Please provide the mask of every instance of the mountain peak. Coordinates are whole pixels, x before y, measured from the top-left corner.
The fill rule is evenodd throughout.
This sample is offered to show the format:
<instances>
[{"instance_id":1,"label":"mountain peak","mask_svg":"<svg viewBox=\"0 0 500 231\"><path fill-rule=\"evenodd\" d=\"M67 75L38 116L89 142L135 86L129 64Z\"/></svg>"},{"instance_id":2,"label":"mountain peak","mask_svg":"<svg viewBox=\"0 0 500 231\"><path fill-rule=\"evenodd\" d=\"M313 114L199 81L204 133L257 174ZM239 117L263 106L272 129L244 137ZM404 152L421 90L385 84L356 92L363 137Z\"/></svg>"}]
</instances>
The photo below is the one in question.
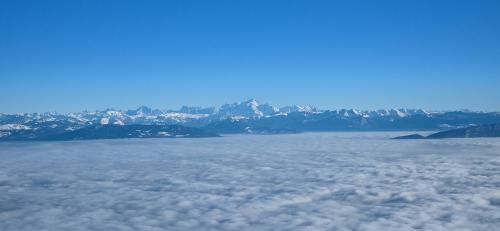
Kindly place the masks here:
<instances>
[{"instance_id":1,"label":"mountain peak","mask_svg":"<svg viewBox=\"0 0 500 231\"><path fill-rule=\"evenodd\" d=\"M153 109L147 106L143 106L145 105L139 107L135 110L139 113L138 114L140 113L141 114L150 114L156 111L158 111L157 109Z\"/></svg>"},{"instance_id":2,"label":"mountain peak","mask_svg":"<svg viewBox=\"0 0 500 231\"><path fill-rule=\"evenodd\" d=\"M387 109L374 111L349 109L331 110L321 111L309 106L287 106L280 108L264 103L260 103L255 99L249 99L245 101L229 104L225 104L219 107L183 107L178 110L162 110L152 109L146 106L141 106L136 109L125 111L109 109L99 111L70 113L66 114L48 113L0 114L0 135L14 131L21 132L29 128L35 129L47 129L72 130L89 125L126 125L141 124L150 125L155 124L159 125L176 124L200 127L226 120L239 121L253 127L268 127L283 129L307 131L312 130L324 131L385 129L389 130L414 129L433 129L454 128L469 124L500 123L500 114L493 112L488 113L482 112L453 111L443 112L429 112L418 109Z\"/></svg>"},{"instance_id":3,"label":"mountain peak","mask_svg":"<svg viewBox=\"0 0 500 231\"><path fill-rule=\"evenodd\" d=\"M241 103L247 105L252 106L259 106L259 101L253 98L250 99L247 99L249 100L243 102Z\"/></svg>"}]
</instances>

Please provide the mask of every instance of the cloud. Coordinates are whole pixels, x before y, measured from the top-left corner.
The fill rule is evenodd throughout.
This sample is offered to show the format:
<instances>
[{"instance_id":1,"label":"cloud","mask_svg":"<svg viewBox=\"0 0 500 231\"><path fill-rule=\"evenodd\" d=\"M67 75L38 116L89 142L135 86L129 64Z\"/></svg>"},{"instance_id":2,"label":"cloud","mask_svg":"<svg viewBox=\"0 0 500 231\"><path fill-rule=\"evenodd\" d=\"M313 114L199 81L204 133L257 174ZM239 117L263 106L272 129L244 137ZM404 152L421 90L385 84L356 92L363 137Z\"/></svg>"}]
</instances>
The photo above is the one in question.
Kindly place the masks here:
<instances>
[{"instance_id":1,"label":"cloud","mask_svg":"<svg viewBox=\"0 0 500 231\"><path fill-rule=\"evenodd\" d=\"M0 143L0 230L321 230L494 230L500 223L500 163L500 139L404 140L389 140L395 133L309 133L305 134L267 136L238 135L219 138L170 140L160 139L142 139L94 141L16 143Z\"/></svg>"}]
</instances>

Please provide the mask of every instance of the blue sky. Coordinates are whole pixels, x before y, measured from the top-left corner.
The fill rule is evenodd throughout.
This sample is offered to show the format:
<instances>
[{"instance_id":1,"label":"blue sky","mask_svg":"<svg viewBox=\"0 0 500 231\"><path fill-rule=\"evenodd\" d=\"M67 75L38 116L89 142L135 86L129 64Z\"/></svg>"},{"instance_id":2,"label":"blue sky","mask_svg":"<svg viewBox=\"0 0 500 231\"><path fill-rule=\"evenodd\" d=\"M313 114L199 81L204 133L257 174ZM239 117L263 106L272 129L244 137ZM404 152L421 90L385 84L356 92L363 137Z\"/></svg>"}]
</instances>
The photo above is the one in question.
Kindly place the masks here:
<instances>
[{"instance_id":1,"label":"blue sky","mask_svg":"<svg viewBox=\"0 0 500 231\"><path fill-rule=\"evenodd\" d=\"M146 105L158 108L177 108L183 105L208 106L254 98L276 105L299 104L311 104L324 109L348 108L371 109L400 107L448 110L466 108L476 110L500 111L500 1L420 0L394 1L123 1L26 1L1 1L0 17L0 112L70 111L91 110L110 108L125 109Z\"/></svg>"}]
</instances>

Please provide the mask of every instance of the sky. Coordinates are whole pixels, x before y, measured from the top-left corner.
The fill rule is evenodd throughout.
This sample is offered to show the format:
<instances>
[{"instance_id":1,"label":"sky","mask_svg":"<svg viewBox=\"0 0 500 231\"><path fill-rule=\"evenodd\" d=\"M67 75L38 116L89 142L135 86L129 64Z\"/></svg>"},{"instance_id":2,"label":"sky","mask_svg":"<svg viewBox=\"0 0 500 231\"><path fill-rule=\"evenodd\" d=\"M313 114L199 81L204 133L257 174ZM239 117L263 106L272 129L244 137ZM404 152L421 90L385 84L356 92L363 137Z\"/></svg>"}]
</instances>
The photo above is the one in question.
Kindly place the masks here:
<instances>
[{"instance_id":1,"label":"sky","mask_svg":"<svg viewBox=\"0 0 500 231\"><path fill-rule=\"evenodd\" d=\"M451 0L365 1L258 1L193 1L189 0L171 1L55 1L4 0L0 2L0 113L31 112L68 112L111 108L129 109L144 105L162 109L176 109L183 105L200 106L213 106L254 98L274 105L309 104L324 109L354 108L361 109L402 108L418 108L436 110L470 109L500 112L500 1Z\"/></svg>"}]
</instances>

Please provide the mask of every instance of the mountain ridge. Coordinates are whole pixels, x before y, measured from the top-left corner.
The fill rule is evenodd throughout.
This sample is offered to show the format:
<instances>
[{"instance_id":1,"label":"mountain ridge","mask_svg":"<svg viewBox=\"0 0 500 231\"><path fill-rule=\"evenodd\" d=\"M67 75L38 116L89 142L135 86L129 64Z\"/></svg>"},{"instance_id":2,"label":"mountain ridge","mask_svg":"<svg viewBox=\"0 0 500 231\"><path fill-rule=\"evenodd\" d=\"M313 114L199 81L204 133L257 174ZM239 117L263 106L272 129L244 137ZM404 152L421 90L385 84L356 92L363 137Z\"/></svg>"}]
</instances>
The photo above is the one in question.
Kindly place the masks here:
<instances>
[{"instance_id":1,"label":"mountain ridge","mask_svg":"<svg viewBox=\"0 0 500 231\"><path fill-rule=\"evenodd\" d=\"M219 137L219 135L196 128L187 127L180 125L118 125L108 124L106 125L90 125L75 130L51 129L16 130L7 135L3 134L0 130L0 141L60 141L79 140L102 139L144 138L194 138L215 137Z\"/></svg>"},{"instance_id":2,"label":"mountain ridge","mask_svg":"<svg viewBox=\"0 0 500 231\"><path fill-rule=\"evenodd\" d=\"M470 126L468 127L448 130L431 134L427 136L425 136L418 134L414 134L403 136L399 136L392 139L433 139L456 138L469 138L492 137L500 137L500 124L486 124L484 125Z\"/></svg>"},{"instance_id":3,"label":"mountain ridge","mask_svg":"<svg viewBox=\"0 0 500 231\"><path fill-rule=\"evenodd\" d=\"M214 133L245 133L264 134L289 133L312 131L391 131L414 130L441 130L464 127L481 124L500 123L500 112L485 112L465 110L453 111L428 111L421 109L391 109L369 110L346 109L330 110L320 110L311 106L299 106L295 105L279 107L260 102L255 99L251 99L215 107L194 107L184 106L177 110L165 110L155 109L145 106L141 106L136 109L126 110L109 109L98 111L85 111L62 114L56 113L36 113L10 114L0 113L0 136L5 137L11 131L37 129L46 129L70 131L96 125L179 125L204 129Z\"/></svg>"}]
</instances>

